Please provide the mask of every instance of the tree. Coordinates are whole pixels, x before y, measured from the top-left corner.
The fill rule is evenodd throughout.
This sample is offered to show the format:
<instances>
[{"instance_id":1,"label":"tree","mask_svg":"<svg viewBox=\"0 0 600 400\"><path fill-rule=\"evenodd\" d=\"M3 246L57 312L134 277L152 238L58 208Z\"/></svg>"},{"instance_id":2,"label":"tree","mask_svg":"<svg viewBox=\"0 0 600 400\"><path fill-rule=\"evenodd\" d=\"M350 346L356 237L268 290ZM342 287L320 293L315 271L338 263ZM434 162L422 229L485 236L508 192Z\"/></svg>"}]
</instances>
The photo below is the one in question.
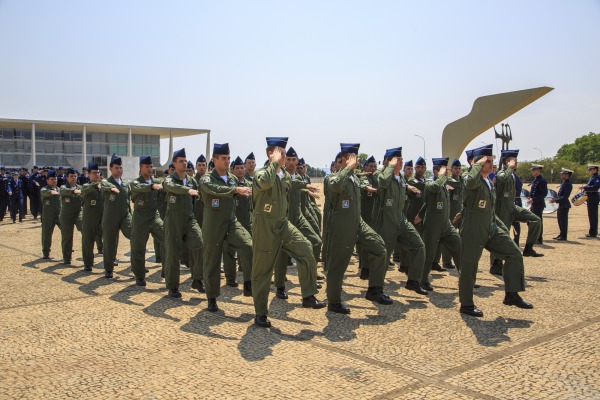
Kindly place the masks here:
<instances>
[{"instance_id":1,"label":"tree","mask_svg":"<svg viewBox=\"0 0 600 400\"><path fill-rule=\"evenodd\" d=\"M365 153L360 153L358 157L358 163L359 167L362 167L366 161L369 157L369 155Z\"/></svg>"},{"instance_id":2,"label":"tree","mask_svg":"<svg viewBox=\"0 0 600 400\"><path fill-rule=\"evenodd\" d=\"M576 139L574 143L562 145L557 153L556 158L568 160L582 165L600 160L600 134L590 132L590 133Z\"/></svg>"},{"instance_id":3,"label":"tree","mask_svg":"<svg viewBox=\"0 0 600 400\"><path fill-rule=\"evenodd\" d=\"M311 167L310 165L306 165L308 177L322 177L326 176L326 174L324 170L322 169Z\"/></svg>"}]
</instances>

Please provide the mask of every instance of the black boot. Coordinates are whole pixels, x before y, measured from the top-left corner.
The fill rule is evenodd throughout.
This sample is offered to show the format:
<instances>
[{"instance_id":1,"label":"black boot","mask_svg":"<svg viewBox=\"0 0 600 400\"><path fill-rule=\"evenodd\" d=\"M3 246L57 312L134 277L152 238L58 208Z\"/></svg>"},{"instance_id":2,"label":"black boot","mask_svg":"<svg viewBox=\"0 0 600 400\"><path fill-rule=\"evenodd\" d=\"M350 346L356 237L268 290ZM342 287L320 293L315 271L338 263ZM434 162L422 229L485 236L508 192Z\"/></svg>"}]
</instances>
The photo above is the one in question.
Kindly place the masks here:
<instances>
[{"instance_id":1,"label":"black boot","mask_svg":"<svg viewBox=\"0 0 600 400\"><path fill-rule=\"evenodd\" d=\"M284 300L288 299L288 294L284 287L279 287L281 288L277 288L276 295L279 299L283 299Z\"/></svg>"},{"instance_id":2,"label":"black boot","mask_svg":"<svg viewBox=\"0 0 600 400\"><path fill-rule=\"evenodd\" d=\"M193 280L191 287L194 289L196 289L201 293L205 293L205 288L202 281L200 280Z\"/></svg>"},{"instance_id":3,"label":"black boot","mask_svg":"<svg viewBox=\"0 0 600 400\"><path fill-rule=\"evenodd\" d=\"M408 274L409 267L404 265L400 265L398 268L398 271L402 273Z\"/></svg>"},{"instance_id":4,"label":"black boot","mask_svg":"<svg viewBox=\"0 0 600 400\"><path fill-rule=\"evenodd\" d=\"M368 280L369 278L369 269L363 267L360 271L360 279L363 280Z\"/></svg>"},{"instance_id":5,"label":"black boot","mask_svg":"<svg viewBox=\"0 0 600 400\"><path fill-rule=\"evenodd\" d=\"M386 295L383 293L383 289L379 287L369 287L365 297L368 300L376 302L383 305L391 305L393 302L390 297Z\"/></svg>"},{"instance_id":6,"label":"black boot","mask_svg":"<svg viewBox=\"0 0 600 400\"><path fill-rule=\"evenodd\" d=\"M181 298L182 296L182 295L178 289L169 289L168 294L171 298Z\"/></svg>"},{"instance_id":7,"label":"black boot","mask_svg":"<svg viewBox=\"0 0 600 400\"><path fill-rule=\"evenodd\" d=\"M145 278L136 278L136 285L139 286L145 287L146 286L146 282Z\"/></svg>"},{"instance_id":8,"label":"black boot","mask_svg":"<svg viewBox=\"0 0 600 400\"><path fill-rule=\"evenodd\" d=\"M523 251L523 256L526 257L540 257L544 256L543 254L539 253L538 253L533 249L533 245L531 244L526 244L526 245Z\"/></svg>"},{"instance_id":9,"label":"black boot","mask_svg":"<svg viewBox=\"0 0 600 400\"><path fill-rule=\"evenodd\" d=\"M261 327L266 328L271 327L271 323L268 319L266 315L262 316L256 316L254 322L257 325Z\"/></svg>"},{"instance_id":10,"label":"black boot","mask_svg":"<svg viewBox=\"0 0 600 400\"><path fill-rule=\"evenodd\" d=\"M337 303L329 304L328 307L328 311L330 311L341 314L350 314L350 310L345 304L340 302L341 303Z\"/></svg>"},{"instance_id":11,"label":"black boot","mask_svg":"<svg viewBox=\"0 0 600 400\"><path fill-rule=\"evenodd\" d=\"M210 312L217 312L219 309L217 303L216 298L210 298L208 299L208 303L207 310Z\"/></svg>"},{"instance_id":12,"label":"black boot","mask_svg":"<svg viewBox=\"0 0 600 400\"><path fill-rule=\"evenodd\" d=\"M424 282L420 282L420 286L427 291L430 291L428 292L434 291L434 289L431 284L431 283L427 281L422 281Z\"/></svg>"},{"instance_id":13,"label":"black boot","mask_svg":"<svg viewBox=\"0 0 600 400\"><path fill-rule=\"evenodd\" d=\"M494 260L494 261L490 268L490 273L494 275L498 275L502 276L503 272L503 265L501 260Z\"/></svg>"},{"instance_id":14,"label":"black boot","mask_svg":"<svg viewBox=\"0 0 600 400\"><path fill-rule=\"evenodd\" d=\"M524 301L517 292L507 292L504 299L503 304L511 306L516 306L520 308L527 309L532 309L533 305Z\"/></svg>"},{"instance_id":15,"label":"black boot","mask_svg":"<svg viewBox=\"0 0 600 400\"><path fill-rule=\"evenodd\" d=\"M238 283L234 280L236 279L227 279L227 283L226 281L227 286L234 287L238 287Z\"/></svg>"},{"instance_id":16,"label":"black boot","mask_svg":"<svg viewBox=\"0 0 600 400\"><path fill-rule=\"evenodd\" d=\"M475 305L469 306L465 306L461 305L460 309L460 313L461 313L476 317L483 317L483 312L479 309L474 306Z\"/></svg>"},{"instance_id":17,"label":"black boot","mask_svg":"<svg viewBox=\"0 0 600 400\"><path fill-rule=\"evenodd\" d=\"M248 297L252 296L252 292L251 281L245 281L243 285L243 295L247 297Z\"/></svg>"},{"instance_id":18,"label":"black boot","mask_svg":"<svg viewBox=\"0 0 600 400\"><path fill-rule=\"evenodd\" d=\"M439 263L434 262L432 265L431 270L433 271L437 271L442 272L446 271L446 269L442 267Z\"/></svg>"},{"instance_id":19,"label":"black boot","mask_svg":"<svg viewBox=\"0 0 600 400\"><path fill-rule=\"evenodd\" d=\"M429 293L427 290L423 289L418 281L412 280L408 280L406 283L405 288L409 290L411 290L417 293L418 294L424 295L428 295Z\"/></svg>"},{"instance_id":20,"label":"black boot","mask_svg":"<svg viewBox=\"0 0 600 400\"><path fill-rule=\"evenodd\" d=\"M318 301L314 295L312 295L307 297L303 298L302 302L302 306L305 308L320 309L325 307L327 303L319 301Z\"/></svg>"}]
</instances>

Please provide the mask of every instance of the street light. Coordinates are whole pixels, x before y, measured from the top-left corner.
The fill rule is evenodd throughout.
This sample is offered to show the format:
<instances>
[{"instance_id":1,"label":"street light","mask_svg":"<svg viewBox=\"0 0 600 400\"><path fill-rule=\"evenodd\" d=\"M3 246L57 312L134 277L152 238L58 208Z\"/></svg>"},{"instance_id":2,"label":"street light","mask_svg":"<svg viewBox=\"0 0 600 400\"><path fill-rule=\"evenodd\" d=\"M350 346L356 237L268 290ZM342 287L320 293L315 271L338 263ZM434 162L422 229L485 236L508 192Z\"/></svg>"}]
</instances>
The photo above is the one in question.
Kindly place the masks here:
<instances>
[{"instance_id":1,"label":"street light","mask_svg":"<svg viewBox=\"0 0 600 400\"><path fill-rule=\"evenodd\" d=\"M427 160L426 159L425 148L425 139L421 136L417 134L415 134L415 136L421 138L423 141L423 149L424 147L423 154L423 159Z\"/></svg>"},{"instance_id":2,"label":"street light","mask_svg":"<svg viewBox=\"0 0 600 400\"><path fill-rule=\"evenodd\" d=\"M540 160L543 159L543 155L542 151L538 148L534 148L532 149L536 150L540 152Z\"/></svg>"}]
</instances>

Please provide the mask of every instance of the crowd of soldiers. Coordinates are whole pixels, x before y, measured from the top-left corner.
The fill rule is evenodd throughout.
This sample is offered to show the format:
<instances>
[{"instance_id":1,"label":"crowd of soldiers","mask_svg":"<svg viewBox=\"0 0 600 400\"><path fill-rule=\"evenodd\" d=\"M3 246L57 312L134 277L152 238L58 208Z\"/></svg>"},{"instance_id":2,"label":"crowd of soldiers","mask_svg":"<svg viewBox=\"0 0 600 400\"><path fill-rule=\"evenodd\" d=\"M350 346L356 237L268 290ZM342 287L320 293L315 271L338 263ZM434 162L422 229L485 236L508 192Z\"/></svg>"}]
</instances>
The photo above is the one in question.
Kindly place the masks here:
<instances>
[{"instance_id":1,"label":"crowd of soldiers","mask_svg":"<svg viewBox=\"0 0 600 400\"><path fill-rule=\"evenodd\" d=\"M23 185L28 187L32 216L42 215L42 257L49 260L54 228L60 227L63 263L72 264L74 228L81 232L83 269L91 272L94 265L94 245L102 256L105 279L113 278L120 232L131 242L131 271L138 286L146 286L146 249L150 235L170 298L180 298L180 265L191 268L192 288L206 294L208 311L217 311L223 272L228 286L237 287L237 263L243 276L243 296L253 296L256 325L269 328L268 299L273 282L277 298L287 301L286 272L295 259L303 307L349 314L351 309L342 301L342 285L351 257L358 257L360 279L367 281L366 299L386 306L394 303L383 290L388 267L398 262L398 271L407 275L405 288L425 297L434 290L429 273L456 267L459 274L458 285L461 313L481 318L484 314L474 303L478 265L484 248L490 251L490 273L504 276L505 290L504 304L529 309L534 307L518 295L525 290L523 257L543 257L533 247L542 242L542 215L547 189L540 165L532 165L533 181L529 199L530 209L523 208L520 197L522 182L516 174L518 150L503 150L498 171L493 164L492 144L466 151L468 167L464 169L459 159L437 158L432 159L433 180L426 180L427 164L423 158L404 162L401 147L386 150L380 170L373 155L361 166L358 161L359 144L343 143L324 181L324 210L317 205L319 188L311 183L305 163L283 137L268 137L266 151L268 159L263 168L257 168L254 154L231 161L229 144L214 144L211 162L201 155L194 166L186 157L185 148L174 152L164 178L156 178L151 156L139 157L139 177L129 183L123 179L122 159L114 154L109 163L109 176L104 180L97 164L89 164L80 175L76 170L36 169L21 180L17 171L9 179L2 170L13 221L23 219ZM562 170L563 183L555 200L566 212L559 213L560 236L555 239L566 241L571 171ZM596 211L595 224L590 213L590 236L597 236L598 166L590 166L590 182L583 187ZM519 248L520 221L528 224L528 236L523 251ZM328 305L316 297L325 279ZM510 238L510 226L515 226L516 238ZM318 263L322 263L325 276L318 273Z\"/></svg>"}]
</instances>

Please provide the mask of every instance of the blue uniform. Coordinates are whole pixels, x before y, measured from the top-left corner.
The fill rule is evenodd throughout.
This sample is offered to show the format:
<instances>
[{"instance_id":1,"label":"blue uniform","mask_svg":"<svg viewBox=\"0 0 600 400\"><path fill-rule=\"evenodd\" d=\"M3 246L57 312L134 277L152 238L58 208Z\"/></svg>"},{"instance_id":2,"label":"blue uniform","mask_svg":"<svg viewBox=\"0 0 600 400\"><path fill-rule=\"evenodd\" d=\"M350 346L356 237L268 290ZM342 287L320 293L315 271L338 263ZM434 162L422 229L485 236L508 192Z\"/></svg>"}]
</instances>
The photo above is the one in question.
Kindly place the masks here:
<instances>
[{"instance_id":1,"label":"blue uniform","mask_svg":"<svg viewBox=\"0 0 600 400\"><path fill-rule=\"evenodd\" d=\"M2 221L4 217L9 206L9 202L8 189L9 180L12 179L9 175L4 174L0 174L0 221Z\"/></svg>"},{"instance_id":2,"label":"blue uniform","mask_svg":"<svg viewBox=\"0 0 600 400\"><path fill-rule=\"evenodd\" d=\"M11 178L8 182L8 190L10 202L10 214L14 224L16 222L17 214L19 218L19 222L22 222L24 215L23 202L22 181L19 179L15 180Z\"/></svg>"},{"instance_id":3,"label":"blue uniform","mask_svg":"<svg viewBox=\"0 0 600 400\"><path fill-rule=\"evenodd\" d=\"M587 203L588 215L590 225L589 234L591 236L598 236L598 209L600 193L599 195L598 191L600 188L600 177L598 173L595 173L589 180L587 185L584 186L584 189L588 197Z\"/></svg>"},{"instance_id":4,"label":"blue uniform","mask_svg":"<svg viewBox=\"0 0 600 400\"><path fill-rule=\"evenodd\" d=\"M572 184L569 178L562 182L558 192L558 196L555 200L558 205L557 217L560 233L559 237L566 240L568 231L568 218L569 210L571 207L570 201L570 197L572 190Z\"/></svg>"},{"instance_id":5,"label":"blue uniform","mask_svg":"<svg viewBox=\"0 0 600 400\"><path fill-rule=\"evenodd\" d=\"M543 243L543 211L546 205L545 203L545 199L548 193L547 184L546 180L544 179L542 175L538 175L533 181L531 185L530 197L532 201L530 211L540 218L542 227L538 241L538 243Z\"/></svg>"}]
</instances>

